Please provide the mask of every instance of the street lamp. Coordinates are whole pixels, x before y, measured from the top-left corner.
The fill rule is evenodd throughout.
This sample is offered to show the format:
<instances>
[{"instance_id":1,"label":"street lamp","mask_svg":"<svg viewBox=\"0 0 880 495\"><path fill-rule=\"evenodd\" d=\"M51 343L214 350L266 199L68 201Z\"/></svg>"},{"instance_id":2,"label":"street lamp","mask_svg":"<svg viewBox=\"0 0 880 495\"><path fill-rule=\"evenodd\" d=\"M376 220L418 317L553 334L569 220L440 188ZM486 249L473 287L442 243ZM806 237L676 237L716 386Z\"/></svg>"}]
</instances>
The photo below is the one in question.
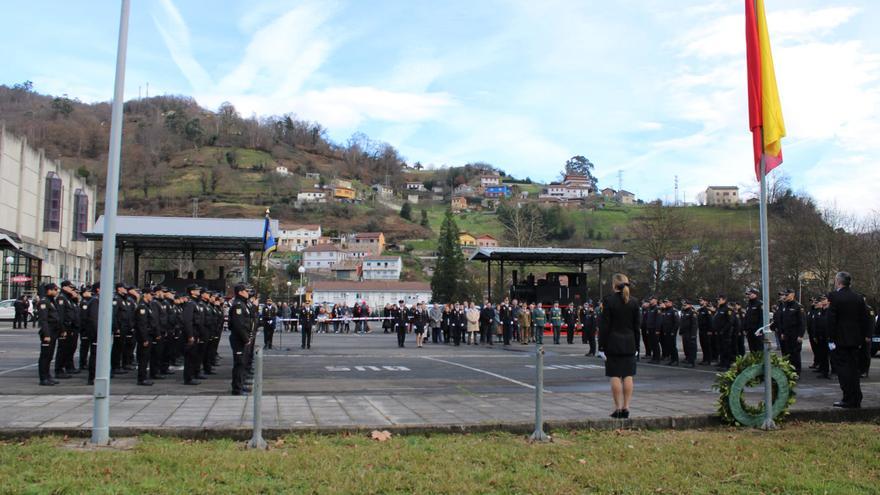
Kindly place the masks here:
<instances>
[{"instance_id":1,"label":"street lamp","mask_svg":"<svg viewBox=\"0 0 880 495\"><path fill-rule=\"evenodd\" d=\"M11 256L7 256L5 260L7 265L8 290L7 296L8 300L13 298L12 293L12 277L13 265L15 261L15 257Z\"/></svg>"},{"instance_id":2,"label":"street lamp","mask_svg":"<svg viewBox=\"0 0 880 495\"><path fill-rule=\"evenodd\" d=\"M289 306L291 302L290 299L290 291L292 284L291 280L286 282L287 288L287 302L288 306Z\"/></svg>"}]
</instances>

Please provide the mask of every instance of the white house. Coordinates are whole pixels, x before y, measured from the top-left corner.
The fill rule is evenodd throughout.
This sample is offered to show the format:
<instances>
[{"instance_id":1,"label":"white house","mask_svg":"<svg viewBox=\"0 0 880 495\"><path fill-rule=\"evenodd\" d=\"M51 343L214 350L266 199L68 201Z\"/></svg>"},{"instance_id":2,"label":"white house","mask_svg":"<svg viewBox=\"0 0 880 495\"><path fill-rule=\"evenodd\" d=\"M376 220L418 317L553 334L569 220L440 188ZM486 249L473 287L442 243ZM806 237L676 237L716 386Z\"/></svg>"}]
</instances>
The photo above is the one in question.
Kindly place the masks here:
<instances>
[{"instance_id":1,"label":"white house","mask_svg":"<svg viewBox=\"0 0 880 495\"><path fill-rule=\"evenodd\" d=\"M387 199L393 197L393 190L391 187L381 184L375 184L371 187L377 194L379 198Z\"/></svg>"},{"instance_id":2,"label":"white house","mask_svg":"<svg viewBox=\"0 0 880 495\"><path fill-rule=\"evenodd\" d=\"M324 190L318 189L306 189L301 192L297 194L297 201L301 203L327 203L327 194Z\"/></svg>"},{"instance_id":3,"label":"white house","mask_svg":"<svg viewBox=\"0 0 880 495\"><path fill-rule=\"evenodd\" d=\"M345 252L337 246L333 244L319 244L309 247L303 250L303 265L305 269L310 271L321 270L328 270L338 263L345 259Z\"/></svg>"},{"instance_id":4,"label":"white house","mask_svg":"<svg viewBox=\"0 0 880 495\"><path fill-rule=\"evenodd\" d=\"M485 188L485 187L496 186L500 185L500 176L495 174L485 174L480 177L480 185Z\"/></svg>"},{"instance_id":5,"label":"white house","mask_svg":"<svg viewBox=\"0 0 880 495\"><path fill-rule=\"evenodd\" d=\"M368 256L363 258L362 267L362 276L364 280L399 280L402 269L402 261L400 256Z\"/></svg>"},{"instance_id":6,"label":"white house","mask_svg":"<svg viewBox=\"0 0 880 495\"><path fill-rule=\"evenodd\" d=\"M568 200L585 198L589 197L592 189L588 186L576 185L568 185L564 183L551 183L539 197L542 198L560 198Z\"/></svg>"},{"instance_id":7,"label":"white house","mask_svg":"<svg viewBox=\"0 0 880 495\"><path fill-rule=\"evenodd\" d=\"M418 181L413 181L409 182L406 182L405 187L407 191L424 191L426 190L423 183Z\"/></svg>"},{"instance_id":8,"label":"white house","mask_svg":"<svg viewBox=\"0 0 880 495\"><path fill-rule=\"evenodd\" d=\"M635 203L636 199L634 194L628 191L624 190L619 190L616 196L618 200L621 204L630 205Z\"/></svg>"},{"instance_id":9,"label":"white house","mask_svg":"<svg viewBox=\"0 0 880 495\"><path fill-rule=\"evenodd\" d=\"M311 291L313 302L317 304L336 304L345 303L350 306L365 300L372 311L380 311L386 303L395 304L402 300L408 305L430 301L432 296L429 282L408 282L371 280L359 282L343 281L316 281L307 289Z\"/></svg>"},{"instance_id":10,"label":"white house","mask_svg":"<svg viewBox=\"0 0 880 495\"><path fill-rule=\"evenodd\" d=\"M287 167L285 166L277 166L275 169L275 173L279 174L280 175L289 175L289 171Z\"/></svg>"},{"instance_id":11,"label":"white house","mask_svg":"<svg viewBox=\"0 0 880 495\"><path fill-rule=\"evenodd\" d=\"M740 203L739 196L739 191L737 186L709 186L706 190L706 205L713 206L736 205Z\"/></svg>"},{"instance_id":12,"label":"white house","mask_svg":"<svg viewBox=\"0 0 880 495\"><path fill-rule=\"evenodd\" d=\"M306 248L312 246L316 246L319 242L322 235L322 230L320 225L293 225L279 230L276 239L279 251L301 251Z\"/></svg>"}]
</instances>

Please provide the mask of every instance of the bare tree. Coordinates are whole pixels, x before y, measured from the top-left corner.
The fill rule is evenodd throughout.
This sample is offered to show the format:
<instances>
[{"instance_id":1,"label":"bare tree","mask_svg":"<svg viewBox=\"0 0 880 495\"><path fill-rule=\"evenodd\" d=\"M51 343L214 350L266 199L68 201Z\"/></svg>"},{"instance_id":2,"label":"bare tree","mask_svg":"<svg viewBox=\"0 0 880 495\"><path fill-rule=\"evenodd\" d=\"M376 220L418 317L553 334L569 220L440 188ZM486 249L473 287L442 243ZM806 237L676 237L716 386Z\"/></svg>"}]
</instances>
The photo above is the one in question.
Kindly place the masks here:
<instances>
[{"instance_id":1,"label":"bare tree","mask_svg":"<svg viewBox=\"0 0 880 495\"><path fill-rule=\"evenodd\" d=\"M533 204L526 204L521 206L501 204L497 211L499 220L504 227L506 239L517 247L529 247L538 245L546 238L546 230L543 221L541 211Z\"/></svg>"},{"instance_id":2,"label":"bare tree","mask_svg":"<svg viewBox=\"0 0 880 495\"><path fill-rule=\"evenodd\" d=\"M684 237L686 231L685 216L680 209L667 208L659 204L655 204L646 209L646 214L636 219L630 227L630 235L633 239L632 251L636 254L642 256L652 263L650 274L652 282L652 290L656 291L667 267L667 263L671 254L682 250Z\"/></svg>"}]
</instances>

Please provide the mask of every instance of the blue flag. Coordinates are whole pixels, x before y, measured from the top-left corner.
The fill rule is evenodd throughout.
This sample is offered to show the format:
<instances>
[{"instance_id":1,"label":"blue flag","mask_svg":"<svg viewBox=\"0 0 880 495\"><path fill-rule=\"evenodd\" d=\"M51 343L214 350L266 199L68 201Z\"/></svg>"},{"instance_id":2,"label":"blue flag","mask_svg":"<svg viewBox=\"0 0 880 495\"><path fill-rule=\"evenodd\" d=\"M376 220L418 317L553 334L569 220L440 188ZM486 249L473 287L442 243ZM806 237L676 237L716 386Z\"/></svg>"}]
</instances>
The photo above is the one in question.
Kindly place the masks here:
<instances>
[{"instance_id":1,"label":"blue flag","mask_svg":"<svg viewBox=\"0 0 880 495\"><path fill-rule=\"evenodd\" d=\"M265 219L264 229L263 236L263 252L268 255L277 249L277 245L270 227L270 218L267 212Z\"/></svg>"}]
</instances>

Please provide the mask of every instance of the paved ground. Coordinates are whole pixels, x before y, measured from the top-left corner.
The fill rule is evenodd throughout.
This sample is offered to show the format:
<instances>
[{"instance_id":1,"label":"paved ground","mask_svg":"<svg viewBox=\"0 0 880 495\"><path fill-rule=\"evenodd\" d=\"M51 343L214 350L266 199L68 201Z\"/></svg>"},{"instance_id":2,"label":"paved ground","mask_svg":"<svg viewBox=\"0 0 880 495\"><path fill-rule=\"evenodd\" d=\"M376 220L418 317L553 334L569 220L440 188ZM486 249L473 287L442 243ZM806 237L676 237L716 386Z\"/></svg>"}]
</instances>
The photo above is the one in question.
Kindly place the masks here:
<instances>
[{"instance_id":1,"label":"paved ground","mask_svg":"<svg viewBox=\"0 0 880 495\"><path fill-rule=\"evenodd\" d=\"M445 425L450 426L525 423L534 420L534 346L454 346L428 344L420 350L411 341L405 349L398 349L394 335L316 335L310 352L298 346L299 333L276 335L276 349L265 352L264 418L268 428L299 428ZM112 426L139 429L234 429L250 426L252 406L249 398L228 396L230 367L229 348L225 343L220 352L226 357L215 375L196 387L183 387L179 373L151 387L137 387L132 373L112 380ZM91 425L91 389L82 374L53 387L38 387L36 370L37 340L34 329L12 330L8 324L0 322L0 430L30 429L78 429ZM546 345L545 370L545 417L551 422L603 420L613 408L601 360L584 356L586 345ZM717 393L711 390L716 371L708 366L691 369L639 363L633 416L641 418L679 418L712 414ZM840 396L836 382L818 379L807 371L798 386L796 410L824 411ZM865 406L880 405L880 384L872 378L864 382ZM813 357L805 351L803 360L807 365Z\"/></svg>"}]
</instances>

